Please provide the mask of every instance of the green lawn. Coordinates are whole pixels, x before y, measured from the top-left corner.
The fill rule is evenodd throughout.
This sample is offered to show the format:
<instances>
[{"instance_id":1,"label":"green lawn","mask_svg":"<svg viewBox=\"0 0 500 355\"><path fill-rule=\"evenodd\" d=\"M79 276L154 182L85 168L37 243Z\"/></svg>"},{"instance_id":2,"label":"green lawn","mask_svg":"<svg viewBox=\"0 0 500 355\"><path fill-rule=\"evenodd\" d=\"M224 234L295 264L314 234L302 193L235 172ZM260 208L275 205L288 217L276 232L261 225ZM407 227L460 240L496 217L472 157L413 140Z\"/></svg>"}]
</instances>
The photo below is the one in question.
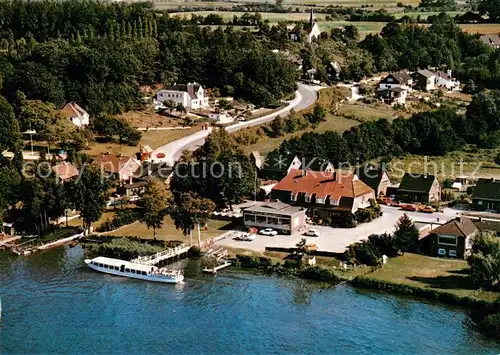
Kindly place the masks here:
<instances>
[{"instance_id":1,"label":"green lawn","mask_svg":"<svg viewBox=\"0 0 500 355\"><path fill-rule=\"evenodd\" d=\"M369 121L377 120L383 118L391 121L398 117L401 114L388 105L381 104L377 105L369 105L361 103L357 104L340 104L340 114L345 117L353 119L364 122Z\"/></svg>"},{"instance_id":2,"label":"green lawn","mask_svg":"<svg viewBox=\"0 0 500 355\"><path fill-rule=\"evenodd\" d=\"M105 234L116 236L138 236L144 239L153 239L153 230L147 228L145 224L137 222L133 224L123 227L114 232L112 231ZM185 242L189 242L190 240L189 236L184 236L181 230L176 229L172 220L168 215L164 219L163 227L157 231L157 238L161 240L179 240ZM226 232L230 224L230 221L222 220L209 219L208 224L208 229L201 228L202 241L222 234ZM197 236L197 231L193 231L193 240L196 244Z\"/></svg>"},{"instance_id":3,"label":"green lawn","mask_svg":"<svg viewBox=\"0 0 500 355\"><path fill-rule=\"evenodd\" d=\"M478 292L472 284L469 274L467 262L463 260L457 260L434 258L416 254L406 253L405 255L388 260L387 264L380 269L365 276L372 279L394 283L414 286L424 288L439 290L455 294L462 297L468 296L482 299L493 300L497 298L500 294L491 292Z\"/></svg>"}]
</instances>

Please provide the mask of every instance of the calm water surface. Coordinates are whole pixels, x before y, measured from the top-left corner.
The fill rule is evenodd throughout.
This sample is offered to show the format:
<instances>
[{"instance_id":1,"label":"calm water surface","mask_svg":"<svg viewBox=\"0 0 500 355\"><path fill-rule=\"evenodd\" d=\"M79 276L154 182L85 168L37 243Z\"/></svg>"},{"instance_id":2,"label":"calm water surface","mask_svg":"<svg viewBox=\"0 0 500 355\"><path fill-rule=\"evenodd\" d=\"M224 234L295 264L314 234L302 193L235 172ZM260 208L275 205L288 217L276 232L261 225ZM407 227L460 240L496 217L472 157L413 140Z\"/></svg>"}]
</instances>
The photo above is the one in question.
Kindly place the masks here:
<instances>
[{"instance_id":1,"label":"calm water surface","mask_svg":"<svg viewBox=\"0 0 500 355\"><path fill-rule=\"evenodd\" d=\"M484 337L468 326L468 316L463 310L396 296L354 289L345 285L324 289L315 284L300 280L269 277L233 270L219 274L216 278L198 275L196 265L187 263L187 279L184 285L165 285L132 280L100 274L85 268L81 247L71 249L63 249L23 258L0 252L0 293L3 303L3 317L0 321L0 354L37 353L109 354L198 353L216 354L299 353L387 354L500 353L500 344Z\"/></svg>"}]
</instances>

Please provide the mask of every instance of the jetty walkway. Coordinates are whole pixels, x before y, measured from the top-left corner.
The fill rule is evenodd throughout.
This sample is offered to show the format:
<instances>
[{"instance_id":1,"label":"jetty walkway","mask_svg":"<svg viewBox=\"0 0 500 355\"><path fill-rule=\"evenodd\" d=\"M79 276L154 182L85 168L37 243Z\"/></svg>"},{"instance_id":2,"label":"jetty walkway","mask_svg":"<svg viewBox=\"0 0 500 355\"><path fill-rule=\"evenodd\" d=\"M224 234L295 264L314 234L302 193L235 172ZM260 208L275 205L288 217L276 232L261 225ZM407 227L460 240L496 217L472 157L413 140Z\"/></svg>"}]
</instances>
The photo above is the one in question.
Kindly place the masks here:
<instances>
[{"instance_id":1,"label":"jetty walkway","mask_svg":"<svg viewBox=\"0 0 500 355\"><path fill-rule=\"evenodd\" d=\"M155 265L163 261L188 253L191 247L191 246L187 245L184 243L174 248L171 248L153 255L147 256L142 256L135 259L131 260L131 262L136 263L147 265Z\"/></svg>"}]
</instances>

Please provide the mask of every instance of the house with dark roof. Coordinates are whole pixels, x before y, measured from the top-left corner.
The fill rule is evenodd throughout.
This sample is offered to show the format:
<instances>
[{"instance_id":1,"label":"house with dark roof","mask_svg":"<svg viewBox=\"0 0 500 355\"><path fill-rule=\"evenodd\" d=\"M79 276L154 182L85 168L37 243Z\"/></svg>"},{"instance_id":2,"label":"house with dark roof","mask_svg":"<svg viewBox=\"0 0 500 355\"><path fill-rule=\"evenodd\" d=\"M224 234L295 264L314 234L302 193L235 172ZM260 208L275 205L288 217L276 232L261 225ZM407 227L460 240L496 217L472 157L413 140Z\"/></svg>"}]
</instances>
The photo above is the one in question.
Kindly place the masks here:
<instances>
[{"instance_id":1,"label":"house with dark roof","mask_svg":"<svg viewBox=\"0 0 500 355\"><path fill-rule=\"evenodd\" d=\"M280 200L280 201L307 208L310 214L321 218L328 217L340 213L354 213L359 209L369 207L371 199L375 199L375 191L359 179L355 174L345 175L335 172L324 172L296 169L292 169L287 176L274 186L271 192L271 198Z\"/></svg>"},{"instance_id":2,"label":"house with dark roof","mask_svg":"<svg viewBox=\"0 0 500 355\"><path fill-rule=\"evenodd\" d=\"M463 259L467 257L472 247L472 241L479 232L478 229L471 219L464 217L458 217L430 231L429 234L420 240L420 250L431 256L438 257L445 257Z\"/></svg>"},{"instance_id":3,"label":"house with dark roof","mask_svg":"<svg viewBox=\"0 0 500 355\"><path fill-rule=\"evenodd\" d=\"M500 180L490 179L479 179L473 189L472 194L472 201L475 208L481 210L491 210L500 211Z\"/></svg>"},{"instance_id":4,"label":"house with dark roof","mask_svg":"<svg viewBox=\"0 0 500 355\"><path fill-rule=\"evenodd\" d=\"M392 73L388 75L380 81L377 91L376 95L384 102L391 105L405 105L407 96L413 85L413 78L406 72L402 71L400 72Z\"/></svg>"},{"instance_id":5,"label":"house with dark roof","mask_svg":"<svg viewBox=\"0 0 500 355\"><path fill-rule=\"evenodd\" d=\"M196 82L184 84L168 86L161 90L157 91L157 102L163 102L172 101L178 104L182 104L186 109L191 110L201 109L209 107L208 97L205 96L205 92L202 86Z\"/></svg>"},{"instance_id":6,"label":"house with dark roof","mask_svg":"<svg viewBox=\"0 0 500 355\"><path fill-rule=\"evenodd\" d=\"M441 200L441 187L438 180L434 175L422 174L414 174L406 173L403 178L396 192L396 199L403 202L413 202L428 203Z\"/></svg>"},{"instance_id":7,"label":"house with dark roof","mask_svg":"<svg viewBox=\"0 0 500 355\"><path fill-rule=\"evenodd\" d=\"M301 160L296 156L291 154L285 153L276 150L269 153L262 159L261 163L261 167L258 171L258 177L262 179L273 180L280 180L286 176L292 169L299 169L301 165Z\"/></svg>"},{"instance_id":8,"label":"house with dark roof","mask_svg":"<svg viewBox=\"0 0 500 355\"><path fill-rule=\"evenodd\" d=\"M138 169L133 173L128 182L123 184L121 190L128 196L136 195L145 192L146 188L150 182L156 179L161 181L168 185L173 174L173 168L165 162L155 163L147 161L144 161Z\"/></svg>"},{"instance_id":9,"label":"house with dark roof","mask_svg":"<svg viewBox=\"0 0 500 355\"><path fill-rule=\"evenodd\" d=\"M425 91L429 91L437 89L436 84L436 74L433 72L426 69L421 69L414 73L413 74L412 76L414 80L414 87L417 89Z\"/></svg>"},{"instance_id":10,"label":"house with dark roof","mask_svg":"<svg viewBox=\"0 0 500 355\"><path fill-rule=\"evenodd\" d=\"M387 196L387 188L391 185L391 181L388 175L386 170L378 168L361 167L358 172L359 179L369 186L374 190L377 197L382 196Z\"/></svg>"}]
</instances>

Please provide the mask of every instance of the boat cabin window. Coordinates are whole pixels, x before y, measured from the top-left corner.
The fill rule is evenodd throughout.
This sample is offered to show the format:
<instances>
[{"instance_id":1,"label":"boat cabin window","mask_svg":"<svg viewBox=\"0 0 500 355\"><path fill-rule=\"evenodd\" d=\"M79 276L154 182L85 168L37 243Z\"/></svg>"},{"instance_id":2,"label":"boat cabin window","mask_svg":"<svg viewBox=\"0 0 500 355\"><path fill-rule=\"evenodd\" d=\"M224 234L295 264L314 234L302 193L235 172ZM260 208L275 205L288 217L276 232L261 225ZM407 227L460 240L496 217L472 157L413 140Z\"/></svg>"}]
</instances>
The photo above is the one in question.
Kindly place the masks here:
<instances>
[{"instance_id":1,"label":"boat cabin window","mask_svg":"<svg viewBox=\"0 0 500 355\"><path fill-rule=\"evenodd\" d=\"M98 265L99 267L103 267L103 264L99 263Z\"/></svg>"},{"instance_id":2,"label":"boat cabin window","mask_svg":"<svg viewBox=\"0 0 500 355\"><path fill-rule=\"evenodd\" d=\"M106 264L104 264L104 268L106 268L106 269L110 267Z\"/></svg>"},{"instance_id":3,"label":"boat cabin window","mask_svg":"<svg viewBox=\"0 0 500 355\"><path fill-rule=\"evenodd\" d=\"M142 275L146 275L148 274L144 271L142 271Z\"/></svg>"},{"instance_id":4,"label":"boat cabin window","mask_svg":"<svg viewBox=\"0 0 500 355\"><path fill-rule=\"evenodd\" d=\"M126 272L130 273L130 269L129 268L125 268L125 272Z\"/></svg>"},{"instance_id":5,"label":"boat cabin window","mask_svg":"<svg viewBox=\"0 0 500 355\"><path fill-rule=\"evenodd\" d=\"M135 269L131 269L131 273L135 274L136 272L136 270Z\"/></svg>"},{"instance_id":6,"label":"boat cabin window","mask_svg":"<svg viewBox=\"0 0 500 355\"><path fill-rule=\"evenodd\" d=\"M118 271L120 269L118 268L120 267L116 266L113 268Z\"/></svg>"}]
</instances>

